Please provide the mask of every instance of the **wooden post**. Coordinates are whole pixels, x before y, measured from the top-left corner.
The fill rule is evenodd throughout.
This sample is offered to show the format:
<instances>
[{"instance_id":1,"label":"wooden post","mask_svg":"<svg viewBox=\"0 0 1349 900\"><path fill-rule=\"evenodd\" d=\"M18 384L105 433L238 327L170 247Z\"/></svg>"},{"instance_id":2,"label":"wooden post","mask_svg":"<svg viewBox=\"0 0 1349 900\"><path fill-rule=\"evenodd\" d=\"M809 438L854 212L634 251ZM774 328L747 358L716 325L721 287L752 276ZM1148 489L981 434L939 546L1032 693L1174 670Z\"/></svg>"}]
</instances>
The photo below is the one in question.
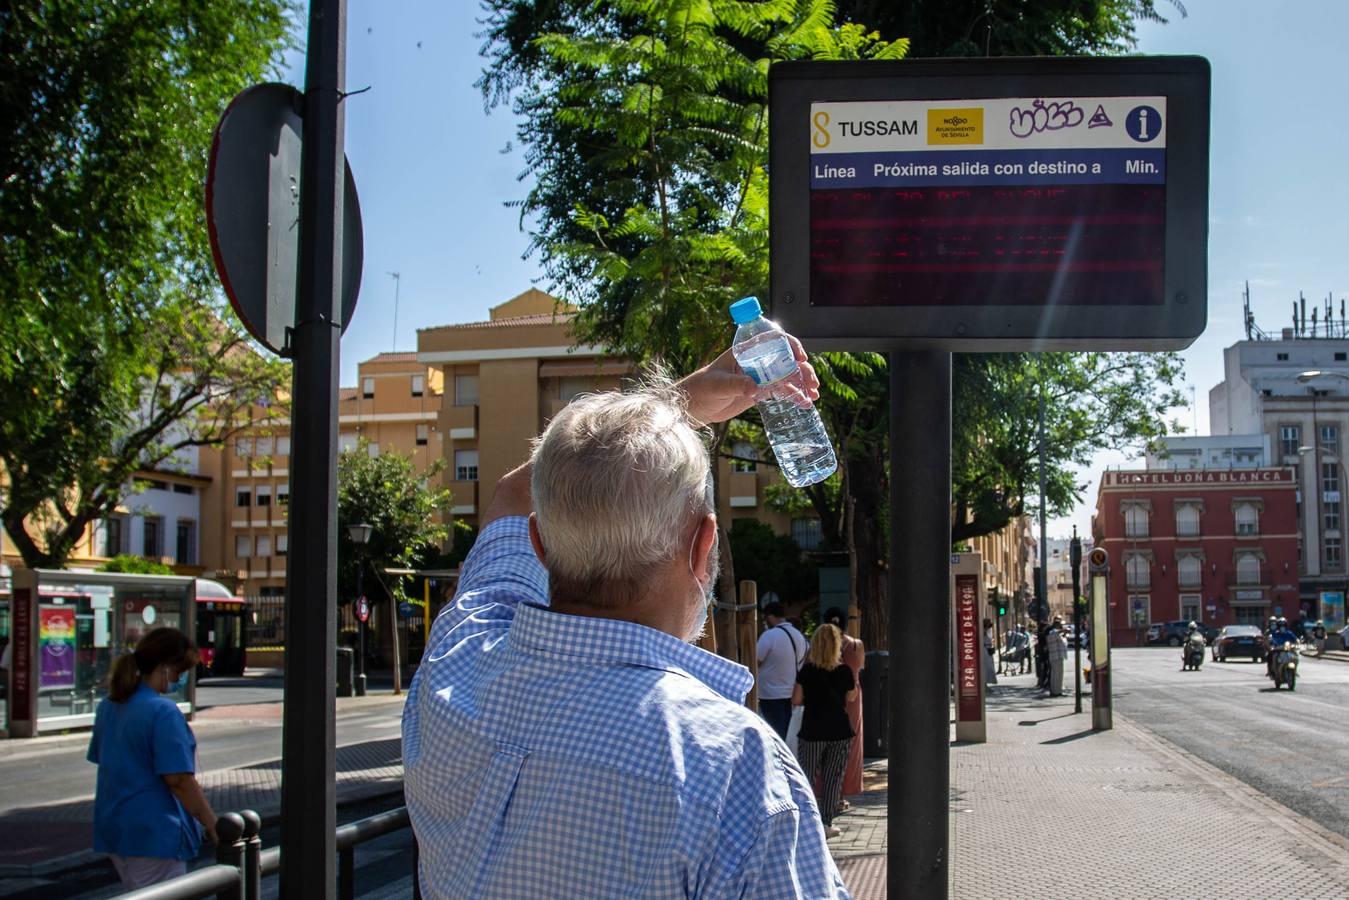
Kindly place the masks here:
<instances>
[{"instance_id":1,"label":"wooden post","mask_svg":"<svg viewBox=\"0 0 1349 900\"><path fill-rule=\"evenodd\" d=\"M739 583L738 609L735 614L739 647L739 661L749 669L754 681L745 701L746 707L757 712L757 661L758 609L757 584L750 580L744 580Z\"/></svg>"}]
</instances>

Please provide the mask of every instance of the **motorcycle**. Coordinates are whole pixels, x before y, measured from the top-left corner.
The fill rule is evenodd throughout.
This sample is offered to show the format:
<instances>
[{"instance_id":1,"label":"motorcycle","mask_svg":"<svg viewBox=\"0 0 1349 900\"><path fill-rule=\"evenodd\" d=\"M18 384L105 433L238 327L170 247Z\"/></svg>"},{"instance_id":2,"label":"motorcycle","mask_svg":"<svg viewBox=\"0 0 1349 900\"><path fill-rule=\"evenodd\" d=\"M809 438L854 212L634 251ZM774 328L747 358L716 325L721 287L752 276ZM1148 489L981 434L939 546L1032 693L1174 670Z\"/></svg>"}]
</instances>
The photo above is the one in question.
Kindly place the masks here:
<instances>
[{"instance_id":1,"label":"motorcycle","mask_svg":"<svg viewBox=\"0 0 1349 900\"><path fill-rule=\"evenodd\" d=\"M1289 641L1274 651L1275 655L1273 666L1273 679L1276 691L1286 684L1290 691L1295 690L1298 652L1293 642Z\"/></svg>"},{"instance_id":2,"label":"motorcycle","mask_svg":"<svg viewBox=\"0 0 1349 900\"><path fill-rule=\"evenodd\" d=\"M1183 647L1183 670L1190 670L1197 671L1201 668L1204 658L1205 643L1201 635L1195 634L1187 640Z\"/></svg>"}]
</instances>

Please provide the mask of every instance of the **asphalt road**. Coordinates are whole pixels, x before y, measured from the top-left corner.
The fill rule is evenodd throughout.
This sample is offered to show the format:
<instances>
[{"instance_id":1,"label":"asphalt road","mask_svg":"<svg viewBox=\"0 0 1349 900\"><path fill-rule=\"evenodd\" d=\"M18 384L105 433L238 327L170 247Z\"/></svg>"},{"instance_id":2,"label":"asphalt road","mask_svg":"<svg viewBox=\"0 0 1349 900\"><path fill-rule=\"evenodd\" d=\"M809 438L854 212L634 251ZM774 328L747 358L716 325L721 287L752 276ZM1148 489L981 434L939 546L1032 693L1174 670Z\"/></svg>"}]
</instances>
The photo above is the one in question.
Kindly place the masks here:
<instances>
[{"instance_id":1,"label":"asphalt road","mask_svg":"<svg viewBox=\"0 0 1349 900\"><path fill-rule=\"evenodd\" d=\"M1301 657L1296 691L1274 690L1263 665L1247 661L1215 663L1209 655L1199 672L1182 672L1179 648L1141 648L1112 650L1112 660L1116 668L1115 708L1137 723L1329 829L1349 838L1349 662Z\"/></svg>"}]
</instances>

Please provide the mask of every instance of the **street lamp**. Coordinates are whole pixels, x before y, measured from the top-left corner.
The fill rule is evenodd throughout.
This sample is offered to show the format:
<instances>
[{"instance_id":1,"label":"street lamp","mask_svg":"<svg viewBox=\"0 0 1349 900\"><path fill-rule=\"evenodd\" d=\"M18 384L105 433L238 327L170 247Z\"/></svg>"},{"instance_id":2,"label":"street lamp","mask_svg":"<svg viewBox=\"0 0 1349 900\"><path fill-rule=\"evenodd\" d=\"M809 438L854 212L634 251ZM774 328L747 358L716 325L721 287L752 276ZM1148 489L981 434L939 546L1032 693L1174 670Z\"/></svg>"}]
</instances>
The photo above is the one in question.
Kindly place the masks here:
<instances>
[{"instance_id":1,"label":"street lamp","mask_svg":"<svg viewBox=\"0 0 1349 900\"><path fill-rule=\"evenodd\" d=\"M357 602L363 598L363 573L365 548L369 542L373 529L369 524L359 523L349 525L349 536L358 549L357 560ZM355 695L360 696L366 695L365 648L365 637L366 623L358 611L358 671L355 688Z\"/></svg>"}]
</instances>

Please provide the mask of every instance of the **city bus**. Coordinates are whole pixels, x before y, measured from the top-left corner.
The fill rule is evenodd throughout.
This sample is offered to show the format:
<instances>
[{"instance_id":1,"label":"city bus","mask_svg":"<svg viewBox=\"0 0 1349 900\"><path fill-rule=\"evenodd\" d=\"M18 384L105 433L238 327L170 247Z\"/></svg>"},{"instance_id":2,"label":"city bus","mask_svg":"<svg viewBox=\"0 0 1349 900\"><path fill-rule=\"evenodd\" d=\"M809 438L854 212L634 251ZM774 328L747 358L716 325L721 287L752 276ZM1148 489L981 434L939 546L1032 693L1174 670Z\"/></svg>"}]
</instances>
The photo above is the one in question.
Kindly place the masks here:
<instances>
[{"instance_id":1,"label":"city bus","mask_svg":"<svg viewBox=\"0 0 1349 900\"><path fill-rule=\"evenodd\" d=\"M196 641L201 656L196 677L242 676L246 663L246 637L245 616L247 612L247 599L237 596L221 583L198 577L195 581L196 592Z\"/></svg>"}]
</instances>

